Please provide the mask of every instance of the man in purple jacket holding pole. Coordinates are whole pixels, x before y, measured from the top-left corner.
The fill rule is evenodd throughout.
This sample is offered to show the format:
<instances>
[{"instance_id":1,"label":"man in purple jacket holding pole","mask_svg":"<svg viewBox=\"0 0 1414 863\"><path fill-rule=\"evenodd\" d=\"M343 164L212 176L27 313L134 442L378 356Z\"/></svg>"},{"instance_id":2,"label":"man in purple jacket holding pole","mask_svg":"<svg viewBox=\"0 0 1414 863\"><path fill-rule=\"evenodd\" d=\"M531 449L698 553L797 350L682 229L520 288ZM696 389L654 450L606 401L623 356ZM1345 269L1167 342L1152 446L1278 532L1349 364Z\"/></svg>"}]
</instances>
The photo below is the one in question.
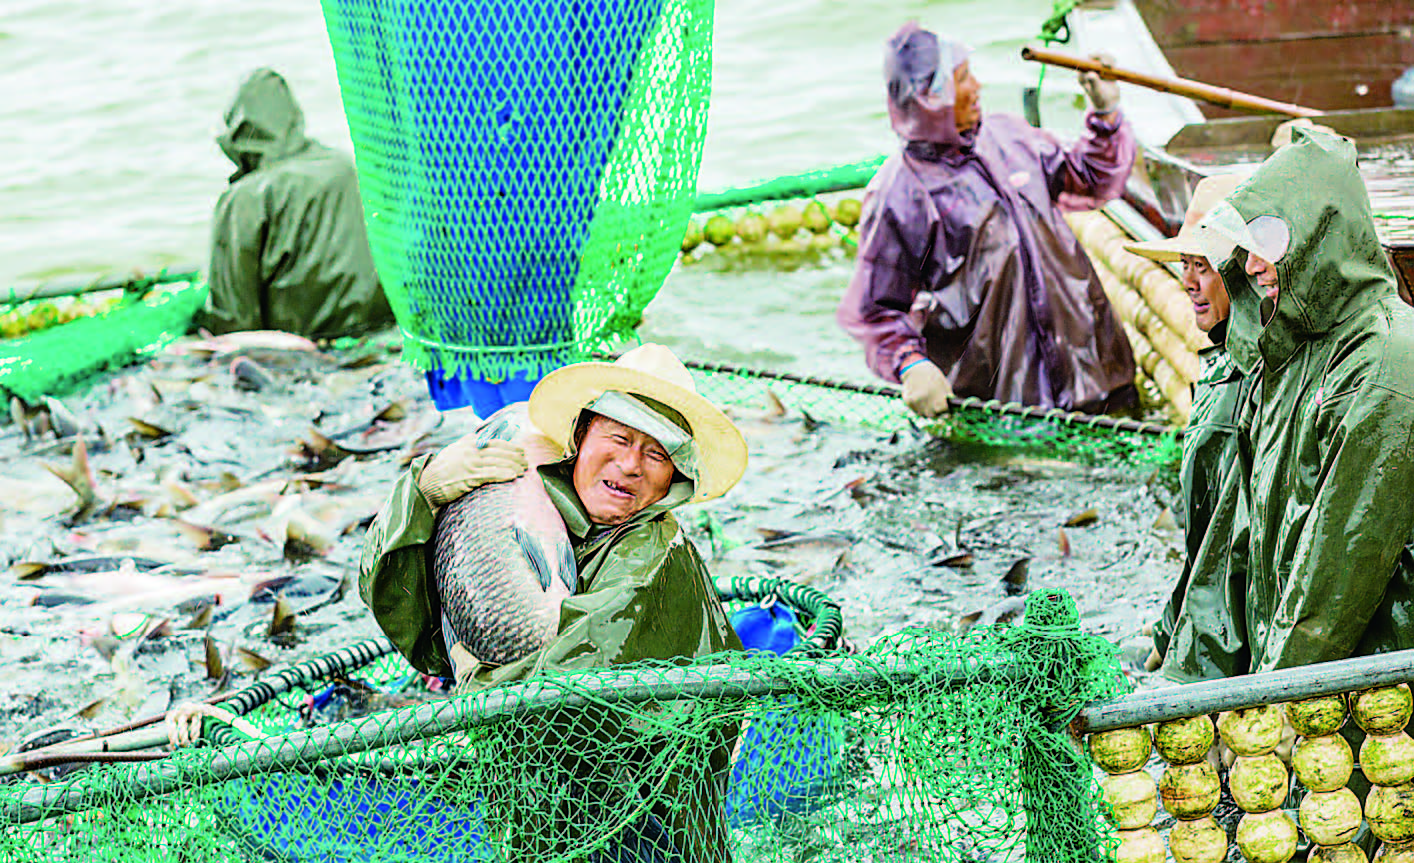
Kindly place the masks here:
<instances>
[{"instance_id":1,"label":"man in purple jacket holding pole","mask_svg":"<svg viewBox=\"0 0 1414 863\"><path fill-rule=\"evenodd\" d=\"M1138 147L1130 127L1118 110L1119 85L1089 72L1080 79L1093 107L1086 118L1087 133L1070 147L1012 114L981 115L978 82L969 69L967 48L909 22L886 44L885 65L889 118L904 147L881 167L866 192L856 269L836 315L840 325L865 347L867 365L882 378L902 383L905 403L918 415L935 416L946 411L952 394L1097 413L1132 405L1137 398L1133 352L1086 255L1062 216L1064 212L1095 208L1121 195Z\"/></svg>"}]
</instances>

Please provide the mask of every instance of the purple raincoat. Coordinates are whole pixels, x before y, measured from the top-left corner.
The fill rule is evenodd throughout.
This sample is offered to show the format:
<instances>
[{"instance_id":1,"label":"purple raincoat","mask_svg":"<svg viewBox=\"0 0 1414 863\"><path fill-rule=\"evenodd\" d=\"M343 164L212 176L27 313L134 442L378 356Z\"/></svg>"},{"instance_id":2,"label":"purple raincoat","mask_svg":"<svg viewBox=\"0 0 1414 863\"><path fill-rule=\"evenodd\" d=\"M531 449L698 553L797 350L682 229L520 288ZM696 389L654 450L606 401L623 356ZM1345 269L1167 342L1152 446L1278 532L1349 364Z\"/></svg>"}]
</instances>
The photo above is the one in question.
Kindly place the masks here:
<instances>
[{"instance_id":1,"label":"purple raincoat","mask_svg":"<svg viewBox=\"0 0 1414 863\"><path fill-rule=\"evenodd\" d=\"M865 346L867 364L880 377L897 383L902 366L926 356L948 375L957 394L1095 413L1135 402L1133 352L1086 255L1061 214L1096 207L1120 195L1137 150L1133 133L1120 114L1087 116L1087 134L1070 147L1013 115L990 115L975 129L959 132L953 122L952 70L966 61L966 49L909 24L891 39L886 60L891 124L906 146L882 166L866 190L856 269L836 315L842 327Z\"/></svg>"}]
</instances>

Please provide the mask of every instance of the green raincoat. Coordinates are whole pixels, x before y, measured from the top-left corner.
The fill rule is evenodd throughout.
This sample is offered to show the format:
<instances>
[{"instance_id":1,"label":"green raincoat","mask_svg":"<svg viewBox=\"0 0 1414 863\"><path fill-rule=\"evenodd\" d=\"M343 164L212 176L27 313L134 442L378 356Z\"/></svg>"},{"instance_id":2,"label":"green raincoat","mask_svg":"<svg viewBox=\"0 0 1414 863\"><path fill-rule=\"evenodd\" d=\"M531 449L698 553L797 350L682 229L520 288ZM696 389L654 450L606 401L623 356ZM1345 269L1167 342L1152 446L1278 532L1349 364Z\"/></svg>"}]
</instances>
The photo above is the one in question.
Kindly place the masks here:
<instances>
[{"instance_id":1,"label":"green raincoat","mask_svg":"<svg viewBox=\"0 0 1414 863\"><path fill-rule=\"evenodd\" d=\"M1181 494L1186 515L1186 561L1181 575L1154 631L1155 646L1163 658L1162 676L1179 683L1233 676L1247 672L1248 655L1243 607L1246 583L1243 572L1233 570L1230 549L1236 524L1234 501L1224 501L1225 484L1237 463L1237 414L1245 392L1244 376L1227 352L1225 320L1208 333L1214 344L1200 352L1200 376L1193 389L1193 407L1184 436L1180 478Z\"/></svg>"},{"instance_id":2,"label":"green raincoat","mask_svg":"<svg viewBox=\"0 0 1414 863\"><path fill-rule=\"evenodd\" d=\"M369 248L354 166L346 156L305 136L303 115L283 78L270 69L259 69L243 83L225 117L226 129L216 140L237 169L217 203L213 219L208 304L197 324L215 333L255 329L277 329L317 338L356 335L392 324L393 314L379 283Z\"/></svg>"},{"instance_id":3,"label":"green raincoat","mask_svg":"<svg viewBox=\"0 0 1414 863\"><path fill-rule=\"evenodd\" d=\"M1280 149L1226 199L1249 229L1260 216L1278 217L1290 231L1285 253L1275 259L1280 291L1274 304L1243 272L1246 254L1240 247L1220 269L1232 301L1227 345L1239 367L1251 370L1254 390L1244 409L1239 446L1249 511L1247 626L1254 673L1414 647L1414 560L1409 547L1414 531L1414 332L1414 312L1398 298L1394 275L1375 233L1368 196L1356 166L1354 145L1331 134L1297 130L1292 144Z\"/></svg>"},{"instance_id":4,"label":"green raincoat","mask_svg":"<svg viewBox=\"0 0 1414 863\"><path fill-rule=\"evenodd\" d=\"M558 634L544 648L514 663L492 668L458 659L458 693L523 679L538 672L597 668L649 659L684 660L743 647L729 622L703 561L665 504L648 507L624 524L608 527L593 525L572 487L573 457L538 469L553 502L565 521L575 553L579 579L579 591L563 601ZM442 639L440 603L428 561L435 514L415 482L426 463L427 456L416 461L398 482L368 532L361 562L360 592L385 632L416 668L438 675L453 674L452 652ZM686 764L662 780L668 797L684 804L658 814L677 846L693 861L729 861L722 805L735 726L724 728L705 763ZM605 714L579 724L595 728L593 741L565 742L554 763L579 787L593 787L602 773L623 767L596 762L589 753L612 742L618 722ZM521 831L520 841L535 842L535 834L563 835L564 822ZM679 482L664 500L687 501L692 491ZM643 757L619 760L646 764L656 756L652 744L643 744ZM554 814L516 813L513 823ZM580 818L594 807L575 807ZM536 856L529 847L523 850L530 860ZM620 778L612 783L621 786L631 781Z\"/></svg>"}]
</instances>

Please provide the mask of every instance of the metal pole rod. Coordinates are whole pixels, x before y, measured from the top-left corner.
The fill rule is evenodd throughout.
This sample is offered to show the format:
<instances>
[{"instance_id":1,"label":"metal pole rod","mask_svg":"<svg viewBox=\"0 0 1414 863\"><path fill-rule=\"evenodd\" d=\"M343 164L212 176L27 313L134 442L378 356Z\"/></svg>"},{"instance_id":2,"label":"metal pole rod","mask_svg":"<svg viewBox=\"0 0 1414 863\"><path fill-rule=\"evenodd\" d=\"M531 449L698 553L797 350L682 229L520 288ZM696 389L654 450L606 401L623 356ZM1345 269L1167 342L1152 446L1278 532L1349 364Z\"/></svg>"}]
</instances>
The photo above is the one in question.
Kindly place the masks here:
<instances>
[{"instance_id":1,"label":"metal pole rod","mask_svg":"<svg viewBox=\"0 0 1414 863\"><path fill-rule=\"evenodd\" d=\"M297 685L338 673L346 673L393 652L393 644L382 637L362 641L336 651L284 669L243 689L217 697L203 699L203 703L222 704L230 708L238 715L244 715ZM165 720L168 711L135 722L47 746L0 757L0 777L36 768L36 764L83 760L82 756L140 750L167 744L168 738L165 726L150 727Z\"/></svg>"},{"instance_id":2,"label":"metal pole rod","mask_svg":"<svg viewBox=\"0 0 1414 863\"><path fill-rule=\"evenodd\" d=\"M129 753L164 745L168 742L168 734L165 725L148 725L105 736L81 738L38 749L10 754L0 760L0 777L28 771L55 764L92 760L96 757L110 757L118 753Z\"/></svg>"},{"instance_id":3,"label":"metal pole rod","mask_svg":"<svg viewBox=\"0 0 1414 863\"><path fill-rule=\"evenodd\" d=\"M178 266L163 268L151 275L145 275L139 272L118 276L100 276L92 279L63 282L47 282L24 287L11 287L0 299L2 304L15 304L38 299L44 299L117 289L142 290L157 284L195 281L200 275L200 267L194 264L185 264Z\"/></svg>"},{"instance_id":4,"label":"metal pole rod","mask_svg":"<svg viewBox=\"0 0 1414 863\"><path fill-rule=\"evenodd\" d=\"M726 664L661 670L652 681L644 682L646 671L605 671L573 682L537 680L496 688L470 697L431 702L371 721L365 718L216 749L205 762L189 757L170 758L133 767L133 783L123 791L124 804L263 772L293 769L303 763L349 755L391 745L403 745L469 727L482 726L554 710L684 699L755 699L800 694L815 696L848 693L854 697L907 684L943 689L986 683L1006 685L1020 673L1008 659L986 662L961 660L937 671L893 670L853 657L807 662L813 673L787 678L767 677ZM112 796L80 784L55 783L0 800L0 823L18 825L97 808L111 802Z\"/></svg>"},{"instance_id":5,"label":"metal pole rod","mask_svg":"<svg viewBox=\"0 0 1414 863\"><path fill-rule=\"evenodd\" d=\"M1414 681L1414 649L1375 656L1349 659L1220 680L1206 681L1136 693L1107 704L1093 705L1082 710L1072 726L1080 733L1089 733L1273 703L1278 703Z\"/></svg>"}]
</instances>

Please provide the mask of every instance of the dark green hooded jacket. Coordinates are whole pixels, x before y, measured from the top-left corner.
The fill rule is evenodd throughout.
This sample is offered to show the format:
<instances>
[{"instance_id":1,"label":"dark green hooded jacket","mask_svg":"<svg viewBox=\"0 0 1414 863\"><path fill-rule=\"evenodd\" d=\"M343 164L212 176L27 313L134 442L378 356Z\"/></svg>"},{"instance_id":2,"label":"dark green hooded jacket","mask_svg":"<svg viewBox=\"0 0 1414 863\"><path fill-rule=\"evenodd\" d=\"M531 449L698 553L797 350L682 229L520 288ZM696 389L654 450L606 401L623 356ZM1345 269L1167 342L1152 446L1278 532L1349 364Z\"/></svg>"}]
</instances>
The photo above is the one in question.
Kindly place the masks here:
<instances>
[{"instance_id":1,"label":"dark green hooded jacket","mask_svg":"<svg viewBox=\"0 0 1414 863\"><path fill-rule=\"evenodd\" d=\"M1333 135L1297 130L1292 144L1278 150L1227 199L1244 222L1271 215L1285 221L1290 237L1286 252L1275 261L1279 292L1274 304L1243 271L1247 253L1240 247L1220 269L1232 300L1227 343L1235 361L1253 376L1253 393L1244 408L1239 447L1249 509L1247 625L1254 673L1414 647L1414 561L1409 548L1414 529L1414 328L1414 312L1399 299L1392 270L1376 236L1368 196L1356 166L1354 145Z\"/></svg>"},{"instance_id":2,"label":"dark green hooded jacket","mask_svg":"<svg viewBox=\"0 0 1414 863\"><path fill-rule=\"evenodd\" d=\"M354 166L348 157L304 136L303 115L283 78L270 69L258 69L242 85L225 117L226 128L216 141L237 168L214 210L207 308L197 323L215 333L257 329L277 329L322 339L356 335L392 324L392 311L378 281L368 243Z\"/></svg>"},{"instance_id":3,"label":"dark green hooded jacket","mask_svg":"<svg viewBox=\"0 0 1414 863\"><path fill-rule=\"evenodd\" d=\"M610 527L593 525L572 488L573 455L560 462L538 468L547 491L566 523L575 554L580 589L562 603L558 634L543 648L519 661L495 668L472 663L456 668L459 694L519 680L538 672L586 669L653 659L682 661L743 647L728 620L703 561L672 515L673 504L652 505L623 524ZM415 667L432 674L452 674L451 650L442 639L440 602L428 562L435 515L416 483L428 457L423 456L400 478L367 534L360 567L360 592L386 634ZM658 780L662 789L650 809L690 861L729 863L722 803L736 729L733 722L720 730L707 758L690 759ZM568 737L546 751L548 768L567 772L562 784L583 788L630 786L638 765L660 763L664 741L640 743L641 756L624 757L619 714L607 710L578 724L595 729L590 738L577 741ZM551 812L518 812L508 819L523 826L510 841L527 860L554 855L556 847L536 844L538 836L565 836L597 807L575 805L574 816L541 825L538 819L555 818ZM679 482L664 500L685 502L692 494ZM615 753L611 758L594 758L595 751ZM546 748L540 741L529 741L529 747Z\"/></svg>"},{"instance_id":4,"label":"dark green hooded jacket","mask_svg":"<svg viewBox=\"0 0 1414 863\"><path fill-rule=\"evenodd\" d=\"M1245 573L1233 570L1230 551L1234 530L1242 528L1235 520L1234 501L1224 500L1231 475L1237 463L1238 412L1244 396L1246 379L1229 355L1225 346L1227 324L1224 320L1208 334L1214 344L1200 352L1200 376L1193 389L1193 407L1184 435L1180 477L1181 495L1186 515L1186 561L1181 575L1154 631L1155 646L1163 659L1162 676L1180 683L1233 676L1247 672L1248 656L1244 613Z\"/></svg>"}]
</instances>

